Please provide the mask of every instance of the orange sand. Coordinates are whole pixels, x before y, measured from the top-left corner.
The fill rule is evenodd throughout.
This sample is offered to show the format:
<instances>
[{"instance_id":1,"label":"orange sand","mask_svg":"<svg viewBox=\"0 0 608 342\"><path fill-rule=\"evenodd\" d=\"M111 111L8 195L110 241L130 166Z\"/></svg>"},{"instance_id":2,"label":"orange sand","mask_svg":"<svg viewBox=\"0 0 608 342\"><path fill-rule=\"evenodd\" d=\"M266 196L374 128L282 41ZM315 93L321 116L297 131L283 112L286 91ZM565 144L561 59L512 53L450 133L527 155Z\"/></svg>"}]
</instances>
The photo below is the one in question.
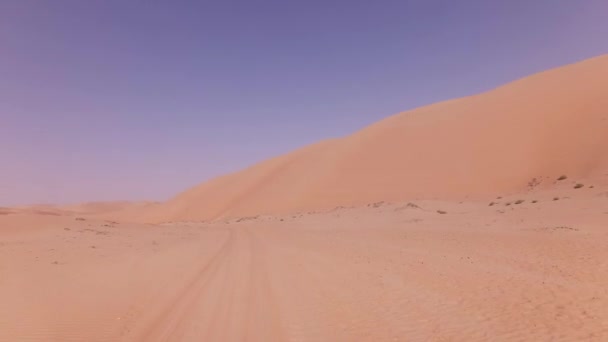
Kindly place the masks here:
<instances>
[{"instance_id":1,"label":"orange sand","mask_svg":"<svg viewBox=\"0 0 608 342\"><path fill-rule=\"evenodd\" d=\"M586 187L573 190L573 180L561 181L548 190L536 190L498 200L492 207L486 202L417 201L337 209L326 213L255 217L211 223L178 223L162 225L140 225L91 220L77 221L73 217L24 214L0 214L0 341L396 341L606 341L608 313L608 232L608 177L586 180Z\"/></svg>"},{"instance_id":2,"label":"orange sand","mask_svg":"<svg viewBox=\"0 0 608 342\"><path fill-rule=\"evenodd\" d=\"M534 75L480 95L440 103L392 116L346 138L322 142L262 163L240 172L210 181L183 193L153 211L142 215L145 221L200 220L251 215L263 213L270 214L327 209L342 205L358 205L381 200L395 201L420 198L460 199L523 191L534 178L544 184L564 173L576 177L588 176L608 168L608 62L608 55Z\"/></svg>"}]
</instances>

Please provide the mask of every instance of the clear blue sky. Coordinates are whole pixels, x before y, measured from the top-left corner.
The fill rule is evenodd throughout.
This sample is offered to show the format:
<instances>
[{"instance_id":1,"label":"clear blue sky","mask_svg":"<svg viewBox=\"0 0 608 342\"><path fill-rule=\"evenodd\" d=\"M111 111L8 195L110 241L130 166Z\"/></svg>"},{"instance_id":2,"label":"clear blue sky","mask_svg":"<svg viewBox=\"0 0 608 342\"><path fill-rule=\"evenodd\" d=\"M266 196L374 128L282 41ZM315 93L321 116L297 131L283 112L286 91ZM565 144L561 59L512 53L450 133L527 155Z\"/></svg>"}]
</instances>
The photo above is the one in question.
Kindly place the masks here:
<instances>
[{"instance_id":1,"label":"clear blue sky","mask_svg":"<svg viewBox=\"0 0 608 342\"><path fill-rule=\"evenodd\" d=\"M166 0L1 0L0 11L0 205L49 202L62 203L88 200L163 199L216 175L237 170L258 161L325 138L345 135L393 113L442 100L477 93L532 73L608 52L608 2L604 0L425 1L421 0L319 0L297 1L271 0L208 1Z\"/></svg>"}]
</instances>

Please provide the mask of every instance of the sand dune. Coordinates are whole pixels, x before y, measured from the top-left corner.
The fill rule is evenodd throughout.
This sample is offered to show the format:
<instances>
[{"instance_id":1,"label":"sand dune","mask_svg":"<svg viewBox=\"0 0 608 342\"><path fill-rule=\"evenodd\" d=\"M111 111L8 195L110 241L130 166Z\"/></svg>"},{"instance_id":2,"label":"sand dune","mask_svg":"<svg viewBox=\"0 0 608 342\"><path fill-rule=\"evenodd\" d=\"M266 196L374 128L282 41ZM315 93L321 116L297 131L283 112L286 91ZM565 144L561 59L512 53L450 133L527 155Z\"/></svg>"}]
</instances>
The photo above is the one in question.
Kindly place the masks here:
<instances>
[{"instance_id":1,"label":"sand dune","mask_svg":"<svg viewBox=\"0 0 608 342\"><path fill-rule=\"evenodd\" d=\"M73 205L61 206L60 209L71 212L84 214L95 215L106 214L112 212L127 210L134 208L144 207L155 202L143 202L121 201L112 201L110 202L90 202L75 204Z\"/></svg>"},{"instance_id":2,"label":"sand dune","mask_svg":"<svg viewBox=\"0 0 608 342\"><path fill-rule=\"evenodd\" d=\"M150 210L159 204L158 202L146 201L137 202L131 201L111 201L106 202L90 202L67 205L58 205L44 204L7 208L0 208L0 215L5 214L18 214L45 215L76 217L84 217L100 219L122 219L126 220L138 217L136 213L143 218L146 211Z\"/></svg>"},{"instance_id":3,"label":"sand dune","mask_svg":"<svg viewBox=\"0 0 608 342\"><path fill-rule=\"evenodd\" d=\"M531 182L545 187L561 173L579 177L591 175L608 167L608 95L608 55L597 58L530 76L480 95L444 102L402 113L388 118L345 138L325 141L259 164L238 173L221 177L187 191L147 213L139 211L131 216L151 221L205 220L223 217L329 209L339 205L359 205L380 200L393 201L416 198L470 198L525 190Z\"/></svg>"},{"instance_id":4,"label":"sand dune","mask_svg":"<svg viewBox=\"0 0 608 342\"><path fill-rule=\"evenodd\" d=\"M0 207L0 215L6 215L11 214L15 212L15 209L6 207Z\"/></svg>"}]
</instances>

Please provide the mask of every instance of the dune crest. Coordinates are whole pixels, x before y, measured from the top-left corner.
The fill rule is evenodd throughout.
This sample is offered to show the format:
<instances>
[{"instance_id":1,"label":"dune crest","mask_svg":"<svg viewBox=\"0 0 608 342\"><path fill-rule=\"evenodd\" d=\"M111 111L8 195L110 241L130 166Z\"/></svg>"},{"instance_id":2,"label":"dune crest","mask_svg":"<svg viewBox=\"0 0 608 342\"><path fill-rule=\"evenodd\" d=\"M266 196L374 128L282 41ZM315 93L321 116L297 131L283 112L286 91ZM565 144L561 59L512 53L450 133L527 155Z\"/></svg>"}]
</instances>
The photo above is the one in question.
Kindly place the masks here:
<instances>
[{"instance_id":1,"label":"dune crest","mask_svg":"<svg viewBox=\"0 0 608 342\"><path fill-rule=\"evenodd\" d=\"M340 205L359 205L381 200L401 200L424 197L449 199L480 196L524 190L533 179L542 184L564 173L582 178L608 165L608 156L604 153L608 148L608 99L605 92L608 87L608 55L533 75L479 95L443 102L397 114L344 138L325 141L258 164L237 173L220 177L186 191L144 215L148 221L203 220L221 217L327 209Z\"/></svg>"}]
</instances>

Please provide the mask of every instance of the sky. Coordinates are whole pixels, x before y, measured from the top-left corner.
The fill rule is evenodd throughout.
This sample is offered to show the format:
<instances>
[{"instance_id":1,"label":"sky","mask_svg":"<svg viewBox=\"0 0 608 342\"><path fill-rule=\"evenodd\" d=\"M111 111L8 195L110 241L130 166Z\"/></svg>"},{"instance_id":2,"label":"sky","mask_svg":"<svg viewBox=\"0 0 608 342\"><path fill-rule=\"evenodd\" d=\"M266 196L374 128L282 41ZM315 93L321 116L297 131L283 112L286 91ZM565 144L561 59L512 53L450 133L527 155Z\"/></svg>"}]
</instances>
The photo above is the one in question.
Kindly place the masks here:
<instances>
[{"instance_id":1,"label":"sky","mask_svg":"<svg viewBox=\"0 0 608 342\"><path fill-rule=\"evenodd\" d=\"M608 53L608 2L604 0L523 0L501 1L473 0L376 0L319 0L297 1L273 0L84 0L0 0L0 205L117 200L163 200L204 181L319 140L347 135L392 114L438 101L480 93L532 73Z\"/></svg>"}]
</instances>

